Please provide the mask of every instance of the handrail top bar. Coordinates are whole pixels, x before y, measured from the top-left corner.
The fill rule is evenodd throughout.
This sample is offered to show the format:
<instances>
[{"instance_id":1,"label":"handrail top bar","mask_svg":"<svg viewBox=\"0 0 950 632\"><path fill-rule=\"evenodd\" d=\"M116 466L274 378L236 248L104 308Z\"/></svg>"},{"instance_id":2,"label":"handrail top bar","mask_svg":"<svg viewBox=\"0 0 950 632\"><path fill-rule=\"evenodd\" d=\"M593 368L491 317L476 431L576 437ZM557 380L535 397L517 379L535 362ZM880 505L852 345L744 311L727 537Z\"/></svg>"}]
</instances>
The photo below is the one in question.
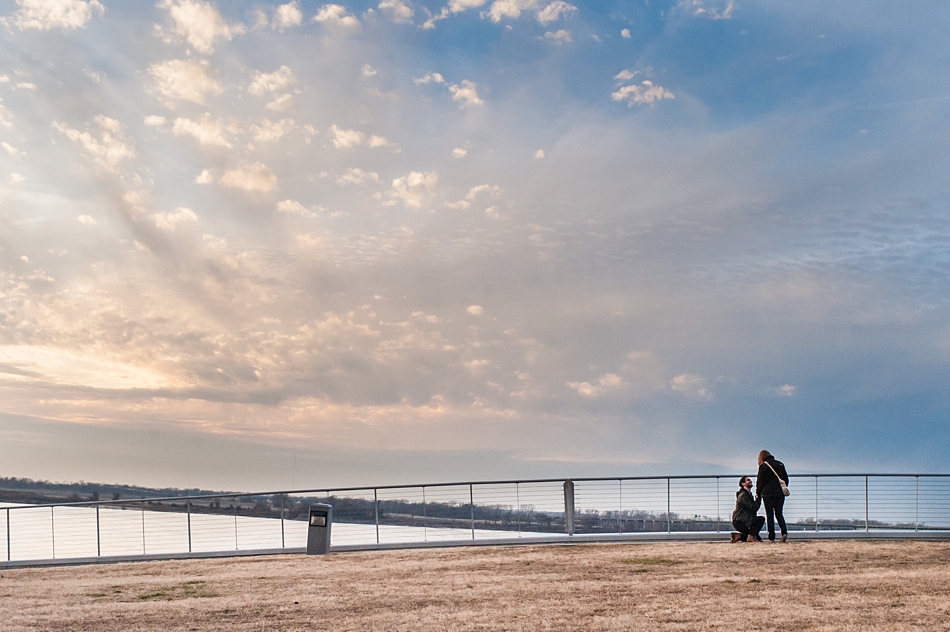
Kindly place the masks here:
<instances>
[{"instance_id":1,"label":"handrail top bar","mask_svg":"<svg viewBox=\"0 0 950 632\"><path fill-rule=\"evenodd\" d=\"M264 491L265 492L227 492L189 496L147 497L130 499L66 502L38 504L23 504L0 508L6 510L69 506L74 507L108 505L139 504L151 502L186 501L226 498L240 498L282 495L327 494L338 492L447 487L455 487L523 484L562 483L568 480L575 482L671 480L683 480L736 478L743 475L739 473L730 474L626 476L598 477L570 477L539 479L522 479L387 485ZM950 473L802 473L788 475L791 478L950 478Z\"/></svg>"}]
</instances>

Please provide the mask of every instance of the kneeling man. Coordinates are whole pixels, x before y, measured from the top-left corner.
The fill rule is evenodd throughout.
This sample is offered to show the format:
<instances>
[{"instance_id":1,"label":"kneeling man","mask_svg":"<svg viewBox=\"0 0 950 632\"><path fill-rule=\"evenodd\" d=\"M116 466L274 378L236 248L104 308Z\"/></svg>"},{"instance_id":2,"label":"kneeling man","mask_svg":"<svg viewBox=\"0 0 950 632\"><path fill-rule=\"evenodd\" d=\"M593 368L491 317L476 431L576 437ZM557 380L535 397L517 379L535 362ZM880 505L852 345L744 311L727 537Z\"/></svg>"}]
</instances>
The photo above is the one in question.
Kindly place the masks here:
<instances>
[{"instance_id":1,"label":"kneeling man","mask_svg":"<svg viewBox=\"0 0 950 632\"><path fill-rule=\"evenodd\" d=\"M753 482L749 476L742 476L739 482L740 488L737 492L736 506L732 516L732 524L739 534L733 534L733 542L739 541L746 542L751 535L756 541L763 541L759 534L765 522L765 517L756 515L761 505L761 498L754 498L751 492Z\"/></svg>"}]
</instances>

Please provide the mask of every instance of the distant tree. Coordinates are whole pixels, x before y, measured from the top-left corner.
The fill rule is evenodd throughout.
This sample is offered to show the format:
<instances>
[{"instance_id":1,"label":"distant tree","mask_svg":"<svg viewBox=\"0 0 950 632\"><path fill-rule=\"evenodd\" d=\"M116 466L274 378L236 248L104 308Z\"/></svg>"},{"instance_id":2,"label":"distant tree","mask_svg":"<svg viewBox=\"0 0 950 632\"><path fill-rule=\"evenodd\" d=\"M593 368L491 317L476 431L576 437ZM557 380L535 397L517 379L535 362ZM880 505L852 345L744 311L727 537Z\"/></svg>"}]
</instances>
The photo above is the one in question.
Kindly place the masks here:
<instances>
[{"instance_id":1,"label":"distant tree","mask_svg":"<svg viewBox=\"0 0 950 632\"><path fill-rule=\"evenodd\" d=\"M121 493L117 492L114 492L112 495L112 500L119 500L121 497Z\"/></svg>"},{"instance_id":2,"label":"distant tree","mask_svg":"<svg viewBox=\"0 0 950 632\"><path fill-rule=\"evenodd\" d=\"M100 494L98 490L97 491L93 491L91 495L90 496L90 500L94 502L98 502L100 498Z\"/></svg>"}]
</instances>

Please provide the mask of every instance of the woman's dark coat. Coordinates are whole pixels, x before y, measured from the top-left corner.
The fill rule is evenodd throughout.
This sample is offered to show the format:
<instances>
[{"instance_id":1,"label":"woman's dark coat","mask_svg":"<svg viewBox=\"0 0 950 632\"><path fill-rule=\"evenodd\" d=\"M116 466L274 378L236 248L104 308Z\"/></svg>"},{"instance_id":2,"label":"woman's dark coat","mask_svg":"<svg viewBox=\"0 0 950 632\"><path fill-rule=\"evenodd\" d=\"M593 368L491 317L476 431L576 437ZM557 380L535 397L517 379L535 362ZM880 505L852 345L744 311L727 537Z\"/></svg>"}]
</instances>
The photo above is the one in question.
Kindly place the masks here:
<instances>
[{"instance_id":1,"label":"woman's dark coat","mask_svg":"<svg viewBox=\"0 0 950 632\"><path fill-rule=\"evenodd\" d=\"M773 457L771 457L764 462L759 467L756 479L756 494L760 497L769 497L784 496L777 478L776 473L788 485L789 479L784 464ZM769 466L769 463L775 469L775 474Z\"/></svg>"}]
</instances>

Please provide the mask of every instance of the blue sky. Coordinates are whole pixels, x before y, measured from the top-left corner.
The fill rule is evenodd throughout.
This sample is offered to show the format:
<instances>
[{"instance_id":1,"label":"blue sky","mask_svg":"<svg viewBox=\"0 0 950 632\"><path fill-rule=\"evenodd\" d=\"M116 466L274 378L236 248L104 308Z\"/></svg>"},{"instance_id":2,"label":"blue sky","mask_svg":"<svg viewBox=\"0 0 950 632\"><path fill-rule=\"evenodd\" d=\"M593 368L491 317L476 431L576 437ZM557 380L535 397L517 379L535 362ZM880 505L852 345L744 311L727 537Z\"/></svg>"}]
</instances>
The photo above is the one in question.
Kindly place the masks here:
<instances>
[{"instance_id":1,"label":"blue sky","mask_svg":"<svg viewBox=\"0 0 950 632\"><path fill-rule=\"evenodd\" d=\"M748 470L758 449L769 448L795 471L945 471L950 438L947 368L950 361L948 174L948 11L944 3L718 1L585 2L518 0L244 3L19 0L0 2L0 456L2 475L238 489L452 479Z\"/></svg>"}]
</instances>

